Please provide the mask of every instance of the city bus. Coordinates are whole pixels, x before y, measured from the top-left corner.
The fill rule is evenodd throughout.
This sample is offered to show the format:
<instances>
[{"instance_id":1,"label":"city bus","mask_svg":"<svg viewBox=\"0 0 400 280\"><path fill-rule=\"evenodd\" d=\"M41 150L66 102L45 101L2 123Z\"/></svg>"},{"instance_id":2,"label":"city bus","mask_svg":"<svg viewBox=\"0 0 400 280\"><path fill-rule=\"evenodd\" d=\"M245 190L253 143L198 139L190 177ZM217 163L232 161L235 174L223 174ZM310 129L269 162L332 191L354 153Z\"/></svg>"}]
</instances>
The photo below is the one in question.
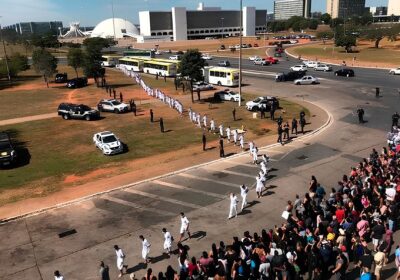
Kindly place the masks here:
<instances>
[{"instance_id":1,"label":"city bus","mask_svg":"<svg viewBox=\"0 0 400 280\"><path fill-rule=\"evenodd\" d=\"M149 60L147 60L143 61L143 72L146 73L155 75L157 74L160 76L168 76L166 77L176 76L177 72L177 63L172 62L168 61L160 61L153 59Z\"/></svg>"},{"instance_id":2,"label":"city bus","mask_svg":"<svg viewBox=\"0 0 400 280\"><path fill-rule=\"evenodd\" d=\"M206 82L217 85L221 86L225 86L234 87L239 85L239 71L238 69L223 67L206 67L203 69L203 73L205 81Z\"/></svg>"},{"instance_id":3,"label":"city bus","mask_svg":"<svg viewBox=\"0 0 400 280\"><path fill-rule=\"evenodd\" d=\"M155 52L151 50L146 50L134 49L136 50L131 50L125 51L123 52L123 56L135 57L139 57L154 58L155 56Z\"/></svg>"},{"instance_id":4,"label":"city bus","mask_svg":"<svg viewBox=\"0 0 400 280\"><path fill-rule=\"evenodd\" d=\"M144 59L143 58L129 57L122 57L124 58L120 58L118 63L120 68L122 66L126 68L127 70L137 72L142 72L143 70Z\"/></svg>"},{"instance_id":5,"label":"city bus","mask_svg":"<svg viewBox=\"0 0 400 280\"><path fill-rule=\"evenodd\" d=\"M116 55L108 54L106 55L102 55L102 61L101 65L104 67L113 67L117 64L119 59L123 57L120 55Z\"/></svg>"}]
</instances>

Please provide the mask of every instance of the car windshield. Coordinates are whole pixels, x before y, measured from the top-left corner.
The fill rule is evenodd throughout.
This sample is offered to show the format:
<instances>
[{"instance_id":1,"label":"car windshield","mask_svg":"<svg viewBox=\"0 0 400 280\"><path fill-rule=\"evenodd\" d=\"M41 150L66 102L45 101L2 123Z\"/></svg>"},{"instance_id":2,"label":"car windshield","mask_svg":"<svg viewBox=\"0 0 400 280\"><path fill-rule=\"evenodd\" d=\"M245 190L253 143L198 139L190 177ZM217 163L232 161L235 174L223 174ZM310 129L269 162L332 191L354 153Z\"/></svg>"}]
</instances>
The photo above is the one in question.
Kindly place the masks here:
<instances>
[{"instance_id":1,"label":"car windshield","mask_svg":"<svg viewBox=\"0 0 400 280\"><path fill-rule=\"evenodd\" d=\"M263 100L260 98L256 98L253 102L257 103Z\"/></svg>"},{"instance_id":2,"label":"car windshield","mask_svg":"<svg viewBox=\"0 0 400 280\"><path fill-rule=\"evenodd\" d=\"M9 149L12 148L8 140L3 140L1 141L0 142L0 151L3 150Z\"/></svg>"},{"instance_id":3,"label":"car windshield","mask_svg":"<svg viewBox=\"0 0 400 280\"><path fill-rule=\"evenodd\" d=\"M92 110L89 106L85 105L82 105L79 107L81 110L88 111Z\"/></svg>"},{"instance_id":4,"label":"car windshield","mask_svg":"<svg viewBox=\"0 0 400 280\"><path fill-rule=\"evenodd\" d=\"M114 135L111 135L103 137L103 143L111 143L117 141L116 137Z\"/></svg>"},{"instance_id":5,"label":"car windshield","mask_svg":"<svg viewBox=\"0 0 400 280\"><path fill-rule=\"evenodd\" d=\"M111 101L112 105L117 106L121 104L119 101L112 101L112 103Z\"/></svg>"}]
</instances>

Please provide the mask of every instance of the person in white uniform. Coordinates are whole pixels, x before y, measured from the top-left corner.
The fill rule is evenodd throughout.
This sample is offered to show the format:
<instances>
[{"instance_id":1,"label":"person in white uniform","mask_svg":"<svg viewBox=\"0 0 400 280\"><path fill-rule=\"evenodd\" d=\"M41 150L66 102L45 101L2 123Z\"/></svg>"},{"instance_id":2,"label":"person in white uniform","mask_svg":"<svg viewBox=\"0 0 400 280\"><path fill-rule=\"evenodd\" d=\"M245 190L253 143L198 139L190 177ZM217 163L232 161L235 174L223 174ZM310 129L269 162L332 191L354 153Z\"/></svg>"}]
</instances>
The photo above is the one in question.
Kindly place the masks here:
<instances>
[{"instance_id":1,"label":"person in white uniform","mask_svg":"<svg viewBox=\"0 0 400 280\"><path fill-rule=\"evenodd\" d=\"M259 148L255 147L254 146L252 154L253 158L253 163L256 164L258 163L258 149Z\"/></svg>"},{"instance_id":2,"label":"person in white uniform","mask_svg":"<svg viewBox=\"0 0 400 280\"><path fill-rule=\"evenodd\" d=\"M264 161L266 165L268 163L270 158L269 157L267 154L263 154L262 157L263 163Z\"/></svg>"},{"instance_id":3,"label":"person in white uniform","mask_svg":"<svg viewBox=\"0 0 400 280\"><path fill-rule=\"evenodd\" d=\"M224 135L224 128L223 124L220 124L219 127L219 132L221 137L225 136Z\"/></svg>"},{"instance_id":4,"label":"person in white uniform","mask_svg":"<svg viewBox=\"0 0 400 280\"><path fill-rule=\"evenodd\" d=\"M231 140L231 130L229 125L226 129L226 131L227 141L230 142Z\"/></svg>"},{"instance_id":5,"label":"person in white uniform","mask_svg":"<svg viewBox=\"0 0 400 280\"><path fill-rule=\"evenodd\" d=\"M168 255L172 255L171 254L172 249L171 251L172 246L173 238L170 232L167 231L166 228L163 228L162 231L164 235L164 250L166 250Z\"/></svg>"},{"instance_id":6,"label":"person in white uniform","mask_svg":"<svg viewBox=\"0 0 400 280\"><path fill-rule=\"evenodd\" d=\"M197 125L200 129L201 125L201 117L199 113L197 116Z\"/></svg>"},{"instance_id":7,"label":"person in white uniform","mask_svg":"<svg viewBox=\"0 0 400 280\"><path fill-rule=\"evenodd\" d=\"M205 114L203 117L203 125L206 129L207 127L207 117Z\"/></svg>"},{"instance_id":8,"label":"person in white uniform","mask_svg":"<svg viewBox=\"0 0 400 280\"><path fill-rule=\"evenodd\" d=\"M263 161L261 161L260 166L261 164L261 169L265 177L266 175L267 177L268 170L266 166L266 163Z\"/></svg>"},{"instance_id":9,"label":"person in white uniform","mask_svg":"<svg viewBox=\"0 0 400 280\"><path fill-rule=\"evenodd\" d=\"M260 176L259 174L256 178L256 190L257 196L259 199L262 195L263 189L264 189L264 185L261 177Z\"/></svg>"},{"instance_id":10,"label":"person in white uniform","mask_svg":"<svg viewBox=\"0 0 400 280\"><path fill-rule=\"evenodd\" d=\"M234 145L237 145L238 137L238 133L236 128L234 131L233 129L233 137Z\"/></svg>"},{"instance_id":11,"label":"person in white uniform","mask_svg":"<svg viewBox=\"0 0 400 280\"><path fill-rule=\"evenodd\" d=\"M125 255L122 250L122 249L117 246L119 245L114 245L115 253L116 251L117 263L117 267L120 272L119 276L117 277L122 277L124 268L126 273L127 265L124 264Z\"/></svg>"},{"instance_id":12,"label":"person in white uniform","mask_svg":"<svg viewBox=\"0 0 400 280\"><path fill-rule=\"evenodd\" d=\"M64 278L57 269L54 273L54 279L57 280L64 280Z\"/></svg>"},{"instance_id":13,"label":"person in white uniform","mask_svg":"<svg viewBox=\"0 0 400 280\"><path fill-rule=\"evenodd\" d=\"M230 195L230 209L228 219L230 219L234 216L237 217L237 206L238 200L236 194L232 193Z\"/></svg>"},{"instance_id":14,"label":"person in white uniform","mask_svg":"<svg viewBox=\"0 0 400 280\"><path fill-rule=\"evenodd\" d=\"M197 115L194 111L192 114L192 122L195 123L196 121Z\"/></svg>"},{"instance_id":15,"label":"person in white uniform","mask_svg":"<svg viewBox=\"0 0 400 280\"><path fill-rule=\"evenodd\" d=\"M254 143L255 142L251 141L249 143L249 152L252 157L254 147Z\"/></svg>"},{"instance_id":16,"label":"person in white uniform","mask_svg":"<svg viewBox=\"0 0 400 280\"><path fill-rule=\"evenodd\" d=\"M212 119L211 118L210 125L210 130L211 132L215 132L215 121Z\"/></svg>"},{"instance_id":17,"label":"person in white uniform","mask_svg":"<svg viewBox=\"0 0 400 280\"><path fill-rule=\"evenodd\" d=\"M191 122L193 122L192 117L192 111L191 106L188 110L188 115Z\"/></svg>"},{"instance_id":18,"label":"person in white uniform","mask_svg":"<svg viewBox=\"0 0 400 280\"><path fill-rule=\"evenodd\" d=\"M241 193L242 200L241 211L243 211L243 210L247 205L247 194L249 190L248 189L245 185L241 185L240 189Z\"/></svg>"},{"instance_id":19,"label":"person in white uniform","mask_svg":"<svg viewBox=\"0 0 400 280\"><path fill-rule=\"evenodd\" d=\"M187 232L190 240L191 236L189 230L189 225L190 223L188 219L183 212L180 213L181 217L181 221L180 236L179 243L183 239L185 232Z\"/></svg>"},{"instance_id":20,"label":"person in white uniform","mask_svg":"<svg viewBox=\"0 0 400 280\"><path fill-rule=\"evenodd\" d=\"M244 149L244 138L243 134L240 134L239 139L240 147L243 151Z\"/></svg>"},{"instance_id":21,"label":"person in white uniform","mask_svg":"<svg viewBox=\"0 0 400 280\"><path fill-rule=\"evenodd\" d=\"M149 255L150 249L151 244L145 239L143 235L140 235L139 237L142 242L142 257L147 265L148 262L149 264L150 259L148 255Z\"/></svg>"}]
</instances>

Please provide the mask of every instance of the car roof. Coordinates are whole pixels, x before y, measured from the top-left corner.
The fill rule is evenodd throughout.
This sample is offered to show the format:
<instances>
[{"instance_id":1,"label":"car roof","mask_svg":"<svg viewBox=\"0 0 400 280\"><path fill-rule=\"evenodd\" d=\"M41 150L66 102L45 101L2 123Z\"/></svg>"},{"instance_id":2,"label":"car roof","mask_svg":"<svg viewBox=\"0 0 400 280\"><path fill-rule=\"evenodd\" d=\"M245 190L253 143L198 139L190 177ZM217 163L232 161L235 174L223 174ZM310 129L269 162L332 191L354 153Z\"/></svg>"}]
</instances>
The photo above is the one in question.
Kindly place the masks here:
<instances>
[{"instance_id":1,"label":"car roof","mask_svg":"<svg viewBox=\"0 0 400 280\"><path fill-rule=\"evenodd\" d=\"M109 131L102 131L104 132L96 133L102 136L114 135L115 137L115 134Z\"/></svg>"},{"instance_id":2,"label":"car roof","mask_svg":"<svg viewBox=\"0 0 400 280\"><path fill-rule=\"evenodd\" d=\"M0 141L9 141L9 136L7 132L0 132Z\"/></svg>"},{"instance_id":3,"label":"car roof","mask_svg":"<svg viewBox=\"0 0 400 280\"><path fill-rule=\"evenodd\" d=\"M113 101L119 101L115 99L102 99L101 102L104 101L112 102Z\"/></svg>"}]
</instances>

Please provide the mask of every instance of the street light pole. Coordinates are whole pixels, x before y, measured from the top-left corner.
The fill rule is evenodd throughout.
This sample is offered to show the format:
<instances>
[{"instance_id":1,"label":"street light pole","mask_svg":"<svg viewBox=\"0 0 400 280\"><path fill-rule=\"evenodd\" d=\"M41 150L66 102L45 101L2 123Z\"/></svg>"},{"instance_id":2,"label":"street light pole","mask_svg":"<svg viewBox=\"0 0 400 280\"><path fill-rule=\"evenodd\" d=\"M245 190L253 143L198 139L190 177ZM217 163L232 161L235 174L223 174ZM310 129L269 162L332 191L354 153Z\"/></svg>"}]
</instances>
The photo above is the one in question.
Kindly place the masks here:
<instances>
[{"instance_id":1,"label":"street light pole","mask_svg":"<svg viewBox=\"0 0 400 280\"><path fill-rule=\"evenodd\" d=\"M7 72L9 82L11 82L10 70L9 67L8 63L8 59L6 51L5 43L2 35L2 27L0 22L0 38L2 42L3 48L4 49L5 61ZM1 19L1 15L0 17Z\"/></svg>"},{"instance_id":2,"label":"street light pole","mask_svg":"<svg viewBox=\"0 0 400 280\"><path fill-rule=\"evenodd\" d=\"M240 108L241 104L242 88L242 33L243 19L243 15L242 0L240 0L240 25L239 36L240 40L239 57L239 101L238 105Z\"/></svg>"},{"instance_id":3,"label":"street light pole","mask_svg":"<svg viewBox=\"0 0 400 280\"><path fill-rule=\"evenodd\" d=\"M111 1L112 7L112 15L113 27L114 41L116 40L115 24L114 15L114 0Z\"/></svg>"}]
</instances>

